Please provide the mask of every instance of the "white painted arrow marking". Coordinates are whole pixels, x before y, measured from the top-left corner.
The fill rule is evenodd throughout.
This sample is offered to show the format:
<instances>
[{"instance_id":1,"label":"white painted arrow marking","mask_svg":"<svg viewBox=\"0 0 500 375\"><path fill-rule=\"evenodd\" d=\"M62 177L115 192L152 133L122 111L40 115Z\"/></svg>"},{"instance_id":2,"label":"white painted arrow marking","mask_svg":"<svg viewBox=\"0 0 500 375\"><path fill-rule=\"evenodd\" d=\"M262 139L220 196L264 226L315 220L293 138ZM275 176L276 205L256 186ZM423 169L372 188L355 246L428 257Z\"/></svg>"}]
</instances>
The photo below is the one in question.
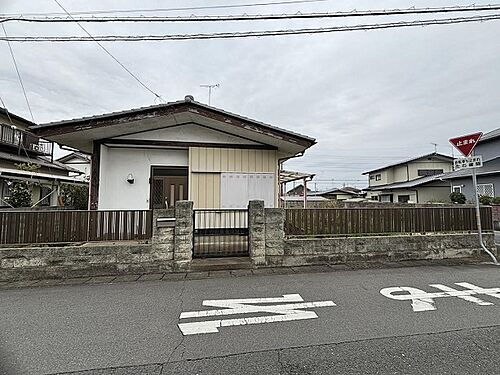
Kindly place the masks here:
<instances>
[{"instance_id":1,"label":"white painted arrow marking","mask_svg":"<svg viewBox=\"0 0 500 375\"><path fill-rule=\"evenodd\" d=\"M211 320L199 322L179 323L178 326L183 335L190 335L206 333L216 333L220 327L279 322L310 319L318 318L315 312L300 310L302 309L320 307L332 307L337 305L332 301L303 302L303 298L298 294L289 294L281 297L263 298L234 299L218 300L207 300L203 301L203 306L222 307L224 309L194 311L181 313L179 318L182 319L246 314L251 313L271 313L276 315L262 316L243 318ZM278 303L282 303L289 302L281 305L261 305L259 304Z\"/></svg>"},{"instance_id":2,"label":"white painted arrow marking","mask_svg":"<svg viewBox=\"0 0 500 375\"><path fill-rule=\"evenodd\" d=\"M396 300L412 300L412 307L414 312L429 311L436 310L435 301L433 299L447 297L456 297L469 302L475 303L481 306L495 305L493 303L484 301L479 298L472 296L474 295L481 294L486 295L500 299L500 288L482 288L466 282L460 282L455 284L467 289L463 290L459 290L440 284L428 284L433 287L442 291L440 292L428 293L420 289L409 287L391 287L380 290L380 293L386 297ZM399 293L404 292L404 294Z\"/></svg>"}]
</instances>

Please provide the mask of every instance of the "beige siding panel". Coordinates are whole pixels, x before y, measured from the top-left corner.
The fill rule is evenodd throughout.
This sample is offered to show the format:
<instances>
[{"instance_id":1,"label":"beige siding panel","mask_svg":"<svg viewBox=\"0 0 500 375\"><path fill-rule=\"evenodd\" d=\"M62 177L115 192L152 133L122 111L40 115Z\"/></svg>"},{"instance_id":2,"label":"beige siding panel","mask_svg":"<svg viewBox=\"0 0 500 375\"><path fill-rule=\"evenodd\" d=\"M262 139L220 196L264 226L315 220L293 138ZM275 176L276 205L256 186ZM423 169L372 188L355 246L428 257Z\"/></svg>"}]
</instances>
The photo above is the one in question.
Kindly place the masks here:
<instances>
[{"instance_id":1,"label":"beige siding panel","mask_svg":"<svg viewBox=\"0 0 500 375\"><path fill-rule=\"evenodd\" d=\"M235 167L234 171L241 171L243 170L242 165L242 152L241 154L240 150L234 150L235 154Z\"/></svg>"},{"instance_id":2,"label":"beige siding panel","mask_svg":"<svg viewBox=\"0 0 500 375\"><path fill-rule=\"evenodd\" d=\"M275 172L277 167L277 154L275 150L235 149L207 148L199 148L193 147L190 153L190 166L192 172Z\"/></svg>"},{"instance_id":3,"label":"beige siding panel","mask_svg":"<svg viewBox=\"0 0 500 375\"><path fill-rule=\"evenodd\" d=\"M220 208L220 173L191 173L191 194L195 208Z\"/></svg>"},{"instance_id":4,"label":"beige siding panel","mask_svg":"<svg viewBox=\"0 0 500 375\"><path fill-rule=\"evenodd\" d=\"M189 181L190 199L194 200L195 208L220 208L220 194L221 188L220 173L225 172L248 173L274 173L276 184L278 181L277 175L278 165L278 156L277 151L271 150L233 149L195 147L191 147L189 154L190 179Z\"/></svg>"}]
</instances>

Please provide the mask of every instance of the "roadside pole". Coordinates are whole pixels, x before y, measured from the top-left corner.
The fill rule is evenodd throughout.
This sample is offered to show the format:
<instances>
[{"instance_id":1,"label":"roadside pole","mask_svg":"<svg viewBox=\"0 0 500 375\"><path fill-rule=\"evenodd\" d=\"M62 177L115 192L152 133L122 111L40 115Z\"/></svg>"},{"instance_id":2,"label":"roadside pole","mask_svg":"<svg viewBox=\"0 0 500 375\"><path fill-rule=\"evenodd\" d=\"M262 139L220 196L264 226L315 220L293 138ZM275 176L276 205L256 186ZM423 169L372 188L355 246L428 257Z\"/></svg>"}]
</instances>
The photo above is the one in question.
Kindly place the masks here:
<instances>
[{"instance_id":1,"label":"roadside pole","mask_svg":"<svg viewBox=\"0 0 500 375\"><path fill-rule=\"evenodd\" d=\"M470 156L481 137L483 133L477 133L450 139L449 142L463 154L464 158L454 159L454 170L463 169L472 169L473 194L474 194L476 217L478 235L481 248L490 256L495 265L500 265L498 261L492 252L490 252L484 244L483 239L481 222L480 211L480 204L477 189L477 184L476 167L482 167L483 165L482 156L476 156L470 157Z\"/></svg>"},{"instance_id":2,"label":"roadside pole","mask_svg":"<svg viewBox=\"0 0 500 375\"><path fill-rule=\"evenodd\" d=\"M479 197L477 191L477 185L476 168L472 168L472 176L474 193L476 210L476 216L479 241L482 248L491 258L495 265L500 265L494 254L490 252L484 244L483 240L482 231L480 211L480 206Z\"/></svg>"}]
</instances>

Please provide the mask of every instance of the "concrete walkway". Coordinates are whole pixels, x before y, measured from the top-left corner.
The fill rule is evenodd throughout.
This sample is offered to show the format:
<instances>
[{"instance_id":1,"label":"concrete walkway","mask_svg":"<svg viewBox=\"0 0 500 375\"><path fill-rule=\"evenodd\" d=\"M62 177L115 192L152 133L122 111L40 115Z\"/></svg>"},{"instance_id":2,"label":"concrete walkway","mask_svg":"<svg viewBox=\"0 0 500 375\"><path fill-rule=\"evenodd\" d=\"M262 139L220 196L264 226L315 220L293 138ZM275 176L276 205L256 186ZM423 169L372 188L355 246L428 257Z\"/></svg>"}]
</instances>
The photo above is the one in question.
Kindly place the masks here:
<instances>
[{"instance_id":1,"label":"concrete walkway","mask_svg":"<svg viewBox=\"0 0 500 375\"><path fill-rule=\"evenodd\" d=\"M24 281L0 282L0 289L29 288L75 285L112 284L130 282L163 281L174 281L193 280L217 278L227 278L247 276L276 275L309 273L330 272L363 269L397 268L427 266L450 266L459 265L476 264L488 261L488 259L467 258L463 259L428 260L414 261L390 262L355 263L351 264L306 266L251 269L221 270L197 272L165 273L135 274L104 276L81 278L55 279Z\"/></svg>"}]
</instances>

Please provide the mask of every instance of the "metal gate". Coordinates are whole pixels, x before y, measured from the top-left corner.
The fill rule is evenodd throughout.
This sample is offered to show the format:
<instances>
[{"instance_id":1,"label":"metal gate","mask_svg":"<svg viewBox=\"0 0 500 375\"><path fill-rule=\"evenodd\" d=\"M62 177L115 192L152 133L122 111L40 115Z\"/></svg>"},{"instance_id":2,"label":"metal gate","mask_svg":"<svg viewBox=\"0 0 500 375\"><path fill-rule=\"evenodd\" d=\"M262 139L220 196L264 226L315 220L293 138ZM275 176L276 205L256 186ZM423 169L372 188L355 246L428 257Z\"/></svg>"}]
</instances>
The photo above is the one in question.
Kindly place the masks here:
<instances>
[{"instance_id":1,"label":"metal gate","mask_svg":"<svg viewBox=\"0 0 500 375\"><path fill-rule=\"evenodd\" d=\"M249 256L248 233L248 211L241 209L194 209L194 236L193 257L197 258L218 257L224 257Z\"/></svg>"}]
</instances>

